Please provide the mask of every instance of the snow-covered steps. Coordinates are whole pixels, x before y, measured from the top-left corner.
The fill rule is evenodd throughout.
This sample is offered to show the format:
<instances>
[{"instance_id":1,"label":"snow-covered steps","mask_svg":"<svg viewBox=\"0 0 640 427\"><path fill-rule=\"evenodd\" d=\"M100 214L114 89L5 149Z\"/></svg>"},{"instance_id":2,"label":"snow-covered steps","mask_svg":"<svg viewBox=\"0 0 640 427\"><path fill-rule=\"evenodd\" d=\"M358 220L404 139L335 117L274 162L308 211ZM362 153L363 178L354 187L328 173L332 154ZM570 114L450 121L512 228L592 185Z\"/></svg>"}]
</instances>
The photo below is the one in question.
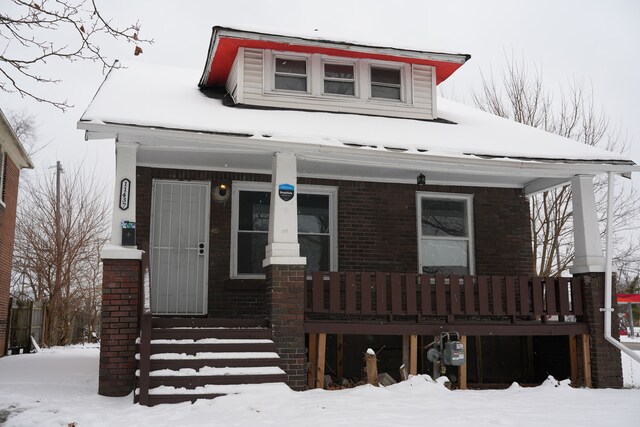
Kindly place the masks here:
<instances>
[{"instance_id":1,"label":"snow-covered steps","mask_svg":"<svg viewBox=\"0 0 640 427\"><path fill-rule=\"evenodd\" d=\"M149 370L148 383L149 387L148 402L150 406L161 403L169 403L191 401L201 398L214 398L227 393L220 390L241 385L286 382L286 374L279 366L280 360L271 337L271 331L263 321L248 320L196 318L153 318L150 339L150 358L146 361L140 360L140 365L147 364Z\"/></svg>"}]
</instances>

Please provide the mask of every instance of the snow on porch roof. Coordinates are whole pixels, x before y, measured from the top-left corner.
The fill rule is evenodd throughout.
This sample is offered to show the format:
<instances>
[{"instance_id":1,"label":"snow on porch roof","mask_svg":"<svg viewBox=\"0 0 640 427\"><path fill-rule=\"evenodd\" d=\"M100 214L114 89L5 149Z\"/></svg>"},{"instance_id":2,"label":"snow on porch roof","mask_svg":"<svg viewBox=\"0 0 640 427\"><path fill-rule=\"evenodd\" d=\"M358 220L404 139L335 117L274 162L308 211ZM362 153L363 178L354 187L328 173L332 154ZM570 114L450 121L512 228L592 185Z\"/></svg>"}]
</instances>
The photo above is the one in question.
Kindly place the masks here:
<instances>
[{"instance_id":1,"label":"snow on porch roof","mask_svg":"<svg viewBox=\"0 0 640 427\"><path fill-rule=\"evenodd\" d=\"M353 58L365 58L434 66L436 70L437 85L444 81L469 59L471 55L438 51L426 51L421 47L414 47L403 43L391 45L373 41L340 40L325 36L316 30L311 33L285 34L273 29L269 30L262 30L250 28L237 29L215 26L213 30L208 53L206 65L200 80L200 86L224 86L234 61L239 47L266 49L303 53L316 53L333 56Z\"/></svg>"},{"instance_id":2,"label":"snow on porch roof","mask_svg":"<svg viewBox=\"0 0 640 427\"><path fill-rule=\"evenodd\" d=\"M628 172L637 170L634 162L622 155L593 147L486 113L476 109L438 97L439 117L455 123L450 123L335 113L240 108L225 106L220 99L208 96L197 87L199 70L136 63L110 72L78 123L78 127L83 129L99 127L103 133L113 133L113 125L130 125L145 128L166 129L244 137L253 139L257 148L262 140L276 141L315 146L349 148L378 158L390 152L401 153L417 160L435 157L513 160L543 163L548 162L571 163L574 169L577 164L595 164L628 165Z\"/></svg>"}]
</instances>

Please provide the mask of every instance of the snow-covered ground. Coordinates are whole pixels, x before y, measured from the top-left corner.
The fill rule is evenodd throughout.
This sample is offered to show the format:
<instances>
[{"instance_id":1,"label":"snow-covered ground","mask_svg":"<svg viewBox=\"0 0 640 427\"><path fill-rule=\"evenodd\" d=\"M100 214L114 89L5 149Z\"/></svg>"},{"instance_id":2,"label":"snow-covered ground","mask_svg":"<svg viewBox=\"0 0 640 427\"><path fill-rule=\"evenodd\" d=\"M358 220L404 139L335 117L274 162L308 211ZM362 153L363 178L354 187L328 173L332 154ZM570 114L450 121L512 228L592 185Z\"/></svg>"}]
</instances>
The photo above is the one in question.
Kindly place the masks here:
<instances>
[{"instance_id":1,"label":"snow-covered ground","mask_svg":"<svg viewBox=\"0 0 640 427\"><path fill-rule=\"evenodd\" d=\"M349 425L388 426L432 424L459 426L487 426L502 425L535 426L546 425L581 426L636 425L640 412L640 389L606 390L573 389L564 381L548 380L538 387L524 388L514 385L508 390L472 391L451 391L426 376L415 377L408 381L385 388L366 386L340 391L315 390L295 393L283 385L249 386L242 393L193 404L162 405L150 408L132 404L132 397L110 398L97 395L98 363L98 347L74 347L46 349L39 353L0 358L0 425L4 421L7 426L65 426L75 422L79 426L192 426L213 425L280 426ZM640 386L640 368L627 358L623 363L626 384Z\"/></svg>"}]
</instances>

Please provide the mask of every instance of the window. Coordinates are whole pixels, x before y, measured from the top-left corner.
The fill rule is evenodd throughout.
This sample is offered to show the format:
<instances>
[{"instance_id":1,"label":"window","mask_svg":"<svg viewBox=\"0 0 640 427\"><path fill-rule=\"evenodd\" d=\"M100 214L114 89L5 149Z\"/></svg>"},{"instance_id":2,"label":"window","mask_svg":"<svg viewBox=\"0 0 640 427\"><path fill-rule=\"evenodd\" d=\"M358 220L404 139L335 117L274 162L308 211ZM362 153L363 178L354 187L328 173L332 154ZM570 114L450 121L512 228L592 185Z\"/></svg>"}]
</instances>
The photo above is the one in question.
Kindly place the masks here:
<instances>
[{"instance_id":1,"label":"window","mask_svg":"<svg viewBox=\"0 0 640 427\"><path fill-rule=\"evenodd\" d=\"M265 248L267 244L271 193L269 183L257 183L235 182L233 186L232 215L232 277L263 277L262 263L265 257ZM336 245L336 189L332 187L300 186L297 196L298 210L298 239L301 255L307 258L307 271L327 271L337 268L335 258L337 254Z\"/></svg>"},{"instance_id":2,"label":"window","mask_svg":"<svg viewBox=\"0 0 640 427\"><path fill-rule=\"evenodd\" d=\"M388 68L375 66L371 66L370 70L371 80L371 97L394 100L402 100L401 91L402 87L401 80L401 73L399 68Z\"/></svg>"},{"instance_id":3,"label":"window","mask_svg":"<svg viewBox=\"0 0 640 427\"><path fill-rule=\"evenodd\" d=\"M277 57L275 59L275 84L274 86L276 90L283 90L305 92L307 91L307 61L304 59L296 59Z\"/></svg>"},{"instance_id":4,"label":"window","mask_svg":"<svg viewBox=\"0 0 640 427\"><path fill-rule=\"evenodd\" d=\"M424 273L463 274L474 274L473 262L472 217L471 210L472 196L466 195L423 193L418 193L417 200L418 208L419 253L420 271Z\"/></svg>"},{"instance_id":5,"label":"window","mask_svg":"<svg viewBox=\"0 0 640 427\"><path fill-rule=\"evenodd\" d=\"M324 94L330 94L355 96L355 80L354 65L352 64L324 63Z\"/></svg>"}]
</instances>

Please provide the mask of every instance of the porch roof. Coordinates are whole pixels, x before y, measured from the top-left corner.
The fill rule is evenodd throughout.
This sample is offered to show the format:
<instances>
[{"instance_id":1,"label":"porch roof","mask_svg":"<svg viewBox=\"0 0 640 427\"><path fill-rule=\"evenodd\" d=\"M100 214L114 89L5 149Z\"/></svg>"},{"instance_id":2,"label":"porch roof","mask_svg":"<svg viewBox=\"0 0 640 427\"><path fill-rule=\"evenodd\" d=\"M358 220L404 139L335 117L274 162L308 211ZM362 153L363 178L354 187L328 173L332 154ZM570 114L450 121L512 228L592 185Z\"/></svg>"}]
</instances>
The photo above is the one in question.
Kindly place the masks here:
<instances>
[{"instance_id":1,"label":"porch roof","mask_svg":"<svg viewBox=\"0 0 640 427\"><path fill-rule=\"evenodd\" d=\"M129 139L140 144L138 163L188 168L203 167L270 172L270 157L263 154L281 150L295 151L301 158L299 169L301 175L415 182L416 174L423 170L430 182L482 182L488 185L527 186L539 177L550 181L536 183L535 188L558 183L577 174L594 174L606 172L627 173L640 170L629 157L593 147L483 112L443 98L438 99L438 121L427 121L335 113L226 107L220 97L198 90L199 70L136 63L110 72L78 123L78 127L87 131L87 138L110 138ZM216 158L206 159L205 153L214 153ZM180 160L176 159L175 152L181 152Z\"/></svg>"}]
</instances>

